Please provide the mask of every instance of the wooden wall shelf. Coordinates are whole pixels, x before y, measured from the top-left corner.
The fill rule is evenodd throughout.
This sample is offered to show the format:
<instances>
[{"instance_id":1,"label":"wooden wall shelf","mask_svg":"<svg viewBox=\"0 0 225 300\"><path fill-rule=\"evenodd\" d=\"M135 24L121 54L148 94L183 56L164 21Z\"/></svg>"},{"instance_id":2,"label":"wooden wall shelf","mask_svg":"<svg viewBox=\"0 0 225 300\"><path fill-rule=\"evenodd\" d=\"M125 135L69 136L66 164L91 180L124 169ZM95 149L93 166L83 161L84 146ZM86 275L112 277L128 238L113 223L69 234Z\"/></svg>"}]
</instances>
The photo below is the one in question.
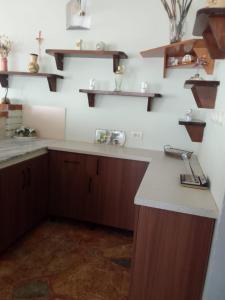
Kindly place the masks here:
<instances>
[{"instance_id":1,"label":"wooden wall shelf","mask_svg":"<svg viewBox=\"0 0 225 300\"><path fill-rule=\"evenodd\" d=\"M203 67L207 74L213 74L215 62L211 58L205 43L204 39L192 39L172 44L163 46L158 48L151 49L141 52L142 58L149 58L164 57L164 64L163 77L165 78L167 74L167 69L184 68L195 68L198 59L206 61ZM181 63L176 66L168 66L168 59L171 57L175 57L180 59L186 55L186 54L190 54L194 57L194 61L192 63L184 64Z\"/></svg>"},{"instance_id":2,"label":"wooden wall shelf","mask_svg":"<svg viewBox=\"0 0 225 300\"><path fill-rule=\"evenodd\" d=\"M185 126L188 133L190 137L193 142L202 142L203 139L204 129L206 125L206 123L202 121L198 120L194 120L190 121L180 120L179 123L179 125L183 125Z\"/></svg>"},{"instance_id":3,"label":"wooden wall shelf","mask_svg":"<svg viewBox=\"0 0 225 300\"><path fill-rule=\"evenodd\" d=\"M154 98L158 98L163 96L161 94L147 93L135 92L117 91L112 91L94 90L84 89L80 89L79 92L84 93L86 93L88 96L89 107L94 107L95 105L95 96L98 95L104 95L123 96L148 98L147 110L148 112L151 111L151 107L152 101Z\"/></svg>"},{"instance_id":4,"label":"wooden wall shelf","mask_svg":"<svg viewBox=\"0 0 225 300\"><path fill-rule=\"evenodd\" d=\"M213 59L225 59L225 8L203 8L198 11L197 14L193 32L194 36L203 36L210 54Z\"/></svg>"},{"instance_id":5,"label":"wooden wall shelf","mask_svg":"<svg viewBox=\"0 0 225 300\"><path fill-rule=\"evenodd\" d=\"M217 81L195 80L187 80L185 83L185 88L190 89L191 89L196 102L198 107L200 108L204 108L211 109L215 108L215 105L217 93L217 89L221 82Z\"/></svg>"},{"instance_id":6,"label":"wooden wall shelf","mask_svg":"<svg viewBox=\"0 0 225 300\"><path fill-rule=\"evenodd\" d=\"M48 49L47 48L46 53L55 57L56 65L58 70L63 70L64 68L64 57L68 57L89 58L93 58L112 59L113 61L113 71L116 72L120 63L121 58L122 59L126 59L129 57L124 52L118 51L108 51L88 50L74 50L52 49Z\"/></svg>"},{"instance_id":7,"label":"wooden wall shelf","mask_svg":"<svg viewBox=\"0 0 225 300\"><path fill-rule=\"evenodd\" d=\"M6 88L9 87L8 77L11 76L18 76L37 77L43 77L47 78L50 91L55 92L57 91L57 79L63 79L64 77L59 75L46 73L35 73L23 72L13 71L9 71L7 72L0 72L0 82L2 86Z\"/></svg>"}]
</instances>

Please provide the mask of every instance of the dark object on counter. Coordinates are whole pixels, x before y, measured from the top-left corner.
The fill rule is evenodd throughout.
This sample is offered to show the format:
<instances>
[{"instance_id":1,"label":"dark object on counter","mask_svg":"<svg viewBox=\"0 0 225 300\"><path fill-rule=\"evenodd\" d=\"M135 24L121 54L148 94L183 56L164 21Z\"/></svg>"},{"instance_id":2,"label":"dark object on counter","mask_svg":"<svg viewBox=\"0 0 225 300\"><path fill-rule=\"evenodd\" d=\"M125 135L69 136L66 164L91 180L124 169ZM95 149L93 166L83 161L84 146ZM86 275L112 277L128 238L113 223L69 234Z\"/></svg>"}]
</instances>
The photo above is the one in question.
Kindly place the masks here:
<instances>
[{"instance_id":1,"label":"dark object on counter","mask_svg":"<svg viewBox=\"0 0 225 300\"><path fill-rule=\"evenodd\" d=\"M180 182L182 186L191 188L200 189L206 190L209 189L209 183L208 179L204 176L194 176L185 174L181 174L180 177Z\"/></svg>"}]
</instances>

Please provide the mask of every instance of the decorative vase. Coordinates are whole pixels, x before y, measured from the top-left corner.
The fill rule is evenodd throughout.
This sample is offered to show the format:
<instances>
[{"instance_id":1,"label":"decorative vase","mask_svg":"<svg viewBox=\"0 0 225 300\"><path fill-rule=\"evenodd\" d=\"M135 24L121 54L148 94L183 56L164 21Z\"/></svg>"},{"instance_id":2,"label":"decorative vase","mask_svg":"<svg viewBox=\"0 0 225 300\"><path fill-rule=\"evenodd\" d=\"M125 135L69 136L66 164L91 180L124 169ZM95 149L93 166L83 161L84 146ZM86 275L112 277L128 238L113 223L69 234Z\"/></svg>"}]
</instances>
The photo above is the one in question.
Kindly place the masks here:
<instances>
[{"instance_id":1,"label":"decorative vase","mask_svg":"<svg viewBox=\"0 0 225 300\"><path fill-rule=\"evenodd\" d=\"M184 21L177 22L177 19L175 18L169 18L170 32L170 42L171 44L176 43L181 41L184 34L183 29L184 25Z\"/></svg>"},{"instance_id":2,"label":"decorative vase","mask_svg":"<svg viewBox=\"0 0 225 300\"><path fill-rule=\"evenodd\" d=\"M38 73L39 69L39 65L37 61L38 61L38 55L36 54L30 54L31 58L31 60L28 66L28 71L31 73Z\"/></svg>"},{"instance_id":3,"label":"decorative vase","mask_svg":"<svg viewBox=\"0 0 225 300\"><path fill-rule=\"evenodd\" d=\"M7 57L2 57L1 59L1 63L0 66L1 64L0 69L1 67L0 71L7 72L8 70L8 61Z\"/></svg>"},{"instance_id":4,"label":"decorative vase","mask_svg":"<svg viewBox=\"0 0 225 300\"><path fill-rule=\"evenodd\" d=\"M121 91L122 84L123 78L123 74L117 73L115 75L115 91Z\"/></svg>"}]
</instances>

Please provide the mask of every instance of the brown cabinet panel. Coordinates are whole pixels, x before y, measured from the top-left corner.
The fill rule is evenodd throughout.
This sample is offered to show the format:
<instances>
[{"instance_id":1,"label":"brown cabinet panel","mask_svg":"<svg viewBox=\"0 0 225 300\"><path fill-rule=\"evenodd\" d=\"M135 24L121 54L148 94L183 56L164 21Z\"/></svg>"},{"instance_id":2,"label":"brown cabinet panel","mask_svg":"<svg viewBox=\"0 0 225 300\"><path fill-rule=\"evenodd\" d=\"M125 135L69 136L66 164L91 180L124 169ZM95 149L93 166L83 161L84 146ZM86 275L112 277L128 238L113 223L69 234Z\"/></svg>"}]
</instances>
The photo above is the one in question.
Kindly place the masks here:
<instances>
[{"instance_id":1,"label":"brown cabinet panel","mask_svg":"<svg viewBox=\"0 0 225 300\"><path fill-rule=\"evenodd\" d=\"M145 172L147 167L147 163L143 162L134 161L89 155L85 155L56 151L50 151L50 215L72 218L76 219L130 230L134 230L134 198Z\"/></svg>"},{"instance_id":2,"label":"brown cabinet panel","mask_svg":"<svg viewBox=\"0 0 225 300\"><path fill-rule=\"evenodd\" d=\"M48 210L48 190L49 186L48 169L48 155L46 154L41 156L40 156L29 161L28 171L28 184L30 191L30 199L31 205L30 214L31 224L32 226L37 224L41 221L47 217L48 213L47 208Z\"/></svg>"},{"instance_id":3,"label":"brown cabinet panel","mask_svg":"<svg viewBox=\"0 0 225 300\"><path fill-rule=\"evenodd\" d=\"M83 218L84 211L84 207L83 203L85 198L85 193L89 187L89 183L85 175L85 160L83 155L76 154L63 152L51 151L50 154L50 214L56 216L81 219Z\"/></svg>"},{"instance_id":4,"label":"brown cabinet panel","mask_svg":"<svg viewBox=\"0 0 225 300\"><path fill-rule=\"evenodd\" d=\"M112 158L102 158L100 167L101 183L102 188L101 193L103 209L102 218L102 223L106 225L112 226L125 229L132 230L134 229L134 216L135 212L134 205L134 199L148 165L146 162L142 162L129 160L125 160Z\"/></svg>"},{"instance_id":5,"label":"brown cabinet panel","mask_svg":"<svg viewBox=\"0 0 225 300\"><path fill-rule=\"evenodd\" d=\"M3 251L27 231L42 220L47 215L47 199L48 195L47 190L48 181L47 183L48 174L47 172L48 154L8 167L4 169L0 170L0 251Z\"/></svg>"},{"instance_id":6,"label":"brown cabinet panel","mask_svg":"<svg viewBox=\"0 0 225 300\"><path fill-rule=\"evenodd\" d=\"M152 208L140 207L139 215L136 232L134 263L130 293L130 300L190 300L201 300L211 245L212 238L215 220L206 218L167 211Z\"/></svg>"}]
</instances>

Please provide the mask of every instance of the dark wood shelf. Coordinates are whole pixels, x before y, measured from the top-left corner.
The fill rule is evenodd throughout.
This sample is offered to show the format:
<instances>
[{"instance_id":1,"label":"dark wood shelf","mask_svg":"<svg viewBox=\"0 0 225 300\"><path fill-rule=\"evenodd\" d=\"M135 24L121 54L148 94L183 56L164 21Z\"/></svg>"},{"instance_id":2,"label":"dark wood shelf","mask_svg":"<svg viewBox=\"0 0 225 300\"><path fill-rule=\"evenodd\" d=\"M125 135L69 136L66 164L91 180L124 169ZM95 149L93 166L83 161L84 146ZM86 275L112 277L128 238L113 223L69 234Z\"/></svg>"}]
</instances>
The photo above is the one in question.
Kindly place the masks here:
<instances>
[{"instance_id":1,"label":"dark wood shelf","mask_svg":"<svg viewBox=\"0 0 225 300\"><path fill-rule=\"evenodd\" d=\"M184 68L196 67L197 59L204 59L205 63L203 66L207 74L213 74L215 61L211 59L204 40L202 39L193 39L171 44L160 47L140 52L143 58L149 58L164 57L164 64L163 77L165 78L167 74L167 69ZM180 64L176 66L168 66L168 59L171 57L182 58L187 54L191 54L194 58L194 62L186 64Z\"/></svg>"},{"instance_id":2,"label":"dark wood shelf","mask_svg":"<svg viewBox=\"0 0 225 300\"><path fill-rule=\"evenodd\" d=\"M198 107L200 108L204 108L211 109L215 108L215 105L217 93L217 89L221 82L217 81L195 80L187 80L184 87L188 89L191 89L196 102Z\"/></svg>"},{"instance_id":3,"label":"dark wood shelf","mask_svg":"<svg viewBox=\"0 0 225 300\"><path fill-rule=\"evenodd\" d=\"M112 91L96 90L84 89L80 89L79 92L84 93L86 93L88 96L89 107L95 107L95 96L98 95L107 95L120 96L139 97L146 98L148 99L147 110L148 112L151 111L151 107L152 101L154 98L158 98L163 96L161 94L149 93L134 92L122 91Z\"/></svg>"},{"instance_id":4,"label":"dark wood shelf","mask_svg":"<svg viewBox=\"0 0 225 300\"><path fill-rule=\"evenodd\" d=\"M68 57L89 58L93 58L112 59L113 61L113 71L116 72L120 63L121 58L122 59L127 59L128 57L126 53L119 51L109 51L89 50L73 50L53 49L48 49L47 48L46 53L55 57L56 65L58 70L63 70L64 68L64 57Z\"/></svg>"},{"instance_id":5,"label":"dark wood shelf","mask_svg":"<svg viewBox=\"0 0 225 300\"><path fill-rule=\"evenodd\" d=\"M213 59L225 59L225 29L224 31L225 25L225 8L203 8L198 11L197 14L193 32L194 36L203 36L205 42L210 54Z\"/></svg>"},{"instance_id":6,"label":"dark wood shelf","mask_svg":"<svg viewBox=\"0 0 225 300\"><path fill-rule=\"evenodd\" d=\"M202 121L198 120L187 121L185 120L179 120L179 125L181 125L185 126L188 133L190 137L193 142L202 142L203 139L204 129L206 125L206 123Z\"/></svg>"},{"instance_id":7,"label":"dark wood shelf","mask_svg":"<svg viewBox=\"0 0 225 300\"><path fill-rule=\"evenodd\" d=\"M57 79L63 79L64 77L59 75L46 73L33 73L25 72L13 71L9 71L7 72L0 72L0 80L1 86L6 88L9 87L8 77L11 76L18 76L37 77L43 77L47 78L50 91L55 92L57 91Z\"/></svg>"}]
</instances>

